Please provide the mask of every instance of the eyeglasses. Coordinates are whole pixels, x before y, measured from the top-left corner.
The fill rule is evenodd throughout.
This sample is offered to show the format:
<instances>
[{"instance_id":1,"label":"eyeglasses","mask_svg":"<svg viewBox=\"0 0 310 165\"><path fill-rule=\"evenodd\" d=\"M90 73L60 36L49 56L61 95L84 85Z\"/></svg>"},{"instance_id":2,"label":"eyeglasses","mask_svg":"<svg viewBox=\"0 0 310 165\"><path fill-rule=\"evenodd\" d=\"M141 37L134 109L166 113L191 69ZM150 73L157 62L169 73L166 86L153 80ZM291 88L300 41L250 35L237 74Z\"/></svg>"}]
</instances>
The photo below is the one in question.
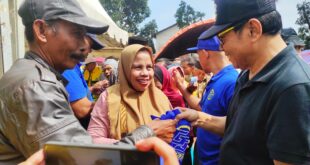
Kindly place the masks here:
<instances>
[{"instance_id":1,"label":"eyeglasses","mask_svg":"<svg viewBox=\"0 0 310 165\"><path fill-rule=\"evenodd\" d=\"M235 27L234 25L233 27L231 27L223 31L217 35L220 41L221 47L224 43L224 37L223 36L236 28Z\"/></svg>"},{"instance_id":2,"label":"eyeglasses","mask_svg":"<svg viewBox=\"0 0 310 165\"><path fill-rule=\"evenodd\" d=\"M246 21L242 21L242 22L236 24L236 25L229 28L228 28L217 35L220 41L221 46L223 46L224 42L224 36L228 33L233 30L237 30L241 28L247 21L246 19Z\"/></svg>"}]
</instances>

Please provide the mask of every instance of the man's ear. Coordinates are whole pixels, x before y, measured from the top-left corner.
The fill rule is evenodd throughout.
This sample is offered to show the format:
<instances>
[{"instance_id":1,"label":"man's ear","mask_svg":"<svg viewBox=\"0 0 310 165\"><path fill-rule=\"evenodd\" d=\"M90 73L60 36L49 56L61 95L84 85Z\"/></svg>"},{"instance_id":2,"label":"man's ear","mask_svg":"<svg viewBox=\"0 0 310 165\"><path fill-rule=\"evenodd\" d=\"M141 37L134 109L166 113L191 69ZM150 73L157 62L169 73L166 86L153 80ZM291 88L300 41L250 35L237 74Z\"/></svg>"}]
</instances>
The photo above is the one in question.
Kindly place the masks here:
<instances>
[{"instance_id":1,"label":"man's ear","mask_svg":"<svg viewBox=\"0 0 310 165\"><path fill-rule=\"evenodd\" d=\"M40 42L46 43L47 41L46 35L47 33L48 28L45 22L43 21L45 20L35 20L33 24L33 32L34 38L35 38Z\"/></svg>"},{"instance_id":2,"label":"man's ear","mask_svg":"<svg viewBox=\"0 0 310 165\"><path fill-rule=\"evenodd\" d=\"M253 18L254 19L250 19L248 22L249 33L248 34L252 41L256 41L262 36L263 32L263 30L261 22L257 19Z\"/></svg>"},{"instance_id":3,"label":"man's ear","mask_svg":"<svg viewBox=\"0 0 310 165\"><path fill-rule=\"evenodd\" d=\"M205 57L206 55L209 60L210 56L207 50L203 49L202 48L203 55L204 53Z\"/></svg>"}]
</instances>

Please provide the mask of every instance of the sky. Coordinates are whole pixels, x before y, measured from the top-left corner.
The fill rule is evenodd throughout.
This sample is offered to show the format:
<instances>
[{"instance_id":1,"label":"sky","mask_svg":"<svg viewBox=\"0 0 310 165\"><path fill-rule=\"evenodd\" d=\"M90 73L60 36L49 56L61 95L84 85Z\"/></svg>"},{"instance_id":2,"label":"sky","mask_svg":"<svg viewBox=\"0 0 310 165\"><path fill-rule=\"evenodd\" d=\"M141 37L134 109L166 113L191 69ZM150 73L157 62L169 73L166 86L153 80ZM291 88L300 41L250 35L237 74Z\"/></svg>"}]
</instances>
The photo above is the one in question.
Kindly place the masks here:
<instances>
[{"instance_id":1,"label":"sky","mask_svg":"<svg viewBox=\"0 0 310 165\"><path fill-rule=\"evenodd\" d=\"M149 6L151 10L151 16L144 22L147 22L153 19L155 19L157 23L158 27L158 31L159 31L174 24L176 19L175 19L174 15L176 11L179 6L181 0L149 0ZM297 31L299 26L295 24L296 21L298 17L297 8L296 9L297 4L302 2L305 0L278 0L277 4L277 9L280 13L282 17L283 24L283 28L292 27ZM212 18L216 17L215 16L215 8L213 0L184 0L186 3L193 7L195 11L199 11L205 13L205 19Z\"/></svg>"}]
</instances>

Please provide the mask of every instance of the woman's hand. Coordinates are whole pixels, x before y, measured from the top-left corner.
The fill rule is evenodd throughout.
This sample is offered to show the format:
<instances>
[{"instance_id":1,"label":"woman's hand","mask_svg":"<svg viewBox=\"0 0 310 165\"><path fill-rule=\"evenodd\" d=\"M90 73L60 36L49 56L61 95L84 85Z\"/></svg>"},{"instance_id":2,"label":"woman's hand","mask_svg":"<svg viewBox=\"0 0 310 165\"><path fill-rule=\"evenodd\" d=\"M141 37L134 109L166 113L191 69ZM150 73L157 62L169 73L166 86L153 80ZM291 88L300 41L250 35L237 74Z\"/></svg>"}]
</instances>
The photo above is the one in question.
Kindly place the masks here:
<instances>
[{"instance_id":1,"label":"woman's hand","mask_svg":"<svg viewBox=\"0 0 310 165\"><path fill-rule=\"evenodd\" d=\"M154 120L147 124L146 125L153 129L154 133L158 136L157 137L169 143L171 142L175 131L176 131L176 121L174 120L160 120L156 119L158 120Z\"/></svg>"}]
</instances>

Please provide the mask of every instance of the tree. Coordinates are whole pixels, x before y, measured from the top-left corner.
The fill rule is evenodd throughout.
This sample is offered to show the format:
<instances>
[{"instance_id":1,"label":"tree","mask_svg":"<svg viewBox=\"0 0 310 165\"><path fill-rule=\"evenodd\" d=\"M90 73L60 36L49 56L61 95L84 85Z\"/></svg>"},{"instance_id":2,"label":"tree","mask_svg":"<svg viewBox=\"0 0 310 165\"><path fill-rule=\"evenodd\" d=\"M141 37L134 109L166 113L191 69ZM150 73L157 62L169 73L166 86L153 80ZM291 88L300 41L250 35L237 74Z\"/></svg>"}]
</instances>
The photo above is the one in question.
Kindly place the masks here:
<instances>
[{"instance_id":1,"label":"tree","mask_svg":"<svg viewBox=\"0 0 310 165\"><path fill-rule=\"evenodd\" d=\"M111 17L116 23L119 26L125 30L132 33L137 34L139 33L138 25L145 20L145 18L149 17L150 15L150 10L147 4L148 4L148 0L100 0L100 4L101 3L103 7Z\"/></svg>"},{"instance_id":2,"label":"tree","mask_svg":"<svg viewBox=\"0 0 310 165\"><path fill-rule=\"evenodd\" d=\"M151 21L145 24L144 27L141 28L139 35L147 39L150 46L150 48L151 46L154 52L155 48L154 50L154 44L152 39L153 39L155 35L158 31L158 29L157 24L155 20L151 20Z\"/></svg>"},{"instance_id":3,"label":"tree","mask_svg":"<svg viewBox=\"0 0 310 165\"><path fill-rule=\"evenodd\" d=\"M176 21L179 28L182 28L193 23L197 22L202 20L205 15L204 13L200 12L196 12L192 7L182 0L179 5L179 7L176 12L175 15Z\"/></svg>"},{"instance_id":4,"label":"tree","mask_svg":"<svg viewBox=\"0 0 310 165\"><path fill-rule=\"evenodd\" d=\"M299 36L304 40L306 45L305 47L306 49L310 49L310 15L310 2L305 1L300 4L297 4L297 8L299 16L299 17L296 22L297 24L301 26L298 31L299 32Z\"/></svg>"}]
</instances>

